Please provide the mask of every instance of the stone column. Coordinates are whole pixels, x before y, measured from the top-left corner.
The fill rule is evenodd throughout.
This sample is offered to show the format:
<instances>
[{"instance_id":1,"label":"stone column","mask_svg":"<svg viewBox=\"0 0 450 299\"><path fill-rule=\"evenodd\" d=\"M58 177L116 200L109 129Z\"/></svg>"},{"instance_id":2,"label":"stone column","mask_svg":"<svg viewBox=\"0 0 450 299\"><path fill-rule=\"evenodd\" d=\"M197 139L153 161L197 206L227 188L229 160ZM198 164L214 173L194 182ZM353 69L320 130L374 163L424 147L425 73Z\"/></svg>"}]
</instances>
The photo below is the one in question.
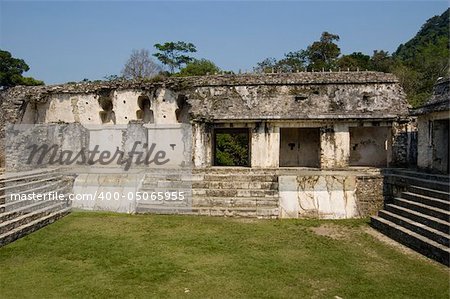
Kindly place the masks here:
<instances>
[{"instance_id":1,"label":"stone column","mask_svg":"<svg viewBox=\"0 0 450 299\"><path fill-rule=\"evenodd\" d=\"M349 160L350 154L350 139L349 128L347 124L336 124L321 128L321 168L343 168L348 167Z\"/></svg>"},{"instance_id":2,"label":"stone column","mask_svg":"<svg viewBox=\"0 0 450 299\"><path fill-rule=\"evenodd\" d=\"M204 167L208 167L212 165L212 137L211 130L208 130L206 123L194 123L192 127L193 131L192 138L193 136L193 157L194 167L200 168Z\"/></svg>"},{"instance_id":3,"label":"stone column","mask_svg":"<svg viewBox=\"0 0 450 299\"><path fill-rule=\"evenodd\" d=\"M251 166L257 168L275 168L279 166L279 155L280 133L280 129L268 123L263 122L261 123L257 123L251 134Z\"/></svg>"}]
</instances>

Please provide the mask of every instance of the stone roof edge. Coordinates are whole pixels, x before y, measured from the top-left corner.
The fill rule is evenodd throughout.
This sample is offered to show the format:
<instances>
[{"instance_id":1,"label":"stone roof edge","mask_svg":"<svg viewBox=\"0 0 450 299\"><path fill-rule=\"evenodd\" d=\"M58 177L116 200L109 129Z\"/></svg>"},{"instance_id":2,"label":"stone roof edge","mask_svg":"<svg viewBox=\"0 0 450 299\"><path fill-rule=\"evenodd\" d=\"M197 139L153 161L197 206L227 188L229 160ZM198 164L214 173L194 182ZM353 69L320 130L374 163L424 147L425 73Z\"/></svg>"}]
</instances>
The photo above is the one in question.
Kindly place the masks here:
<instances>
[{"instance_id":1,"label":"stone roof edge","mask_svg":"<svg viewBox=\"0 0 450 299\"><path fill-rule=\"evenodd\" d=\"M4 91L12 94L41 95L60 93L75 94L91 93L106 90L116 89L120 90L127 89L136 89L149 90L154 88L163 87L173 88L177 90L200 87L227 86L247 86L270 85L297 85L320 84L367 84L398 83L398 79L393 74L387 73L367 71L362 71L358 72L311 72L289 73L263 74L217 75L204 76L157 78L146 80L125 80L73 83L39 86L18 86Z\"/></svg>"}]
</instances>

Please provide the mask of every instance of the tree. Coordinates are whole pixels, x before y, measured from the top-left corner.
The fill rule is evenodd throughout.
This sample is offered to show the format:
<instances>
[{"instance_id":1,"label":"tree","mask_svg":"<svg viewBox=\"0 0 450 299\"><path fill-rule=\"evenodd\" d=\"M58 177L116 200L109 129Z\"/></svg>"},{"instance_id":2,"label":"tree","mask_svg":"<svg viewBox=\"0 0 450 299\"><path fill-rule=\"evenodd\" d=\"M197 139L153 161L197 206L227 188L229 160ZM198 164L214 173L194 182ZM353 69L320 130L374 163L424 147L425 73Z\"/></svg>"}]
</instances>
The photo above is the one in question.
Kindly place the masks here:
<instances>
[{"instance_id":1,"label":"tree","mask_svg":"<svg viewBox=\"0 0 450 299\"><path fill-rule=\"evenodd\" d=\"M205 59L201 59L199 60L194 60L186 65L186 67L182 68L180 71L177 75L180 76L198 76L211 75L216 73L220 71L220 70L212 61Z\"/></svg>"},{"instance_id":2,"label":"tree","mask_svg":"<svg viewBox=\"0 0 450 299\"><path fill-rule=\"evenodd\" d=\"M379 50L374 50L372 57L370 59L370 66L371 70L382 72L391 72L392 68L394 67L394 63L395 61L391 55L387 51Z\"/></svg>"},{"instance_id":3,"label":"tree","mask_svg":"<svg viewBox=\"0 0 450 299\"><path fill-rule=\"evenodd\" d=\"M138 50L133 49L131 54L122 71L122 76L128 79L136 79L149 78L153 77L158 74L162 69L157 63L153 61L148 50L144 49Z\"/></svg>"},{"instance_id":4,"label":"tree","mask_svg":"<svg viewBox=\"0 0 450 299\"><path fill-rule=\"evenodd\" d=\"M258 73L269 73L273 72L276 67L277 63L277 61L275 58L271 57L269 57L258 63L257 64L255 68L254 66L254 71Z\"/></svg>"},{"instance_id":5,"label":"tree","mask_svg":"<svg viewBox=\"0 0 450 299\"><path fill-rule=\"evenodd\" d=\"M285 72L295 72L295 71L303 69L305 67L306 59L306 52L303 50L302 50L294 52L290 52L284 55L285 57L277 62L276 66L275 66L278 71Z\"/></svg>"},{"instance_id":6,"label":"tree","mask_svg":"<svg viewBox=\"0 0 450 299\"><path fill-rule=\"evenodd\" d=\"M340 49L334 41L339 41L340 37L338 35L327 32L323 32L319 41L314 42L307 48L306 52L306 56L309 62L308 68L313 70L330 69L334 69L336 66L336 61L340 53Z\"/></svg>"},{"instance_id":7,"label":"tree","mask_svg":"<svg viewBox=\"0 0 450 299\"><path fill-rule=\"evenodd\" d=\"M187 43L182 41L177 42L167 42L163 44L155 44L154 46L160 53L153 54L160 62L168 67L171 74L175 73L175 70L180 69L184 65L194 60L193 58L185 54L189 53L193 53L197 51L195 45L191 43Z\"/></svg>"},{"instance_id":8,"label":"tree","mask_svg":"<svg viewBox=\"0 0 450 299\"><path fill-rule=\"evenodd\" d=\"M29 67L24 60L12 57L11 53L7 51L0 50L0 89L4 89L18 85L24 85L31 86L38 85L42 85L45 83L43 81L37 80L31 77L23 77L22 74L28 71Z\"/></svg>"},{"instance_id":9,"label":"tree","mask_svg":"<svg viewBox=\"0 0 450 299\"><path fill-rule=\"evenodd\" d=\"M364 54L360 52L355 52L348 55L344 55L340 58L339 58L337 62L337 66L342 69L347 69L356 70L354 69L369 70L370 68L370 56Z\"/></svg>"},{"instance_id":10,"label":"tree","mask_svg":"<svg viewBox=\"0 0 450 299\"><path fill-rule=\"evenodd\" d=\"M278 61L274 58L267 58L257 64L257 65L254 69L255 72L262 73L270 73L274 71L277 72L294 72L301 69L305 68L306 58L306 54L304 50L299 50L301 51L289 52L284 55L284 58Z\"/></svg>"}]
</instances>

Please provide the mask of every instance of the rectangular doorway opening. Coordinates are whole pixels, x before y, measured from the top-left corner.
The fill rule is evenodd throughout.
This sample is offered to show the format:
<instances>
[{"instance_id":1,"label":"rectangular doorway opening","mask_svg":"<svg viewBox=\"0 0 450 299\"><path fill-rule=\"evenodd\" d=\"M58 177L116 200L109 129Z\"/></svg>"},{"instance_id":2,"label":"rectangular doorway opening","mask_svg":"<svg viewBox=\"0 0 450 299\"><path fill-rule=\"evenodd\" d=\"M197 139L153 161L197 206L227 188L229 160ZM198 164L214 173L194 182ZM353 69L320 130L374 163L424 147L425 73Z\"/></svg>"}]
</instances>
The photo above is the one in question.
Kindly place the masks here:
<instances>
[{"instance_id":1,"label":"rectangular doorway opening","mask_svg":"<svg viewBox=\"0 0 450 299\"><path fill-rule=\"evenodd\" d=\"M387 167L387 162L390 133L390 127L349 127L350 139L350 153L349 166Z\"/></svg>"},{"instance_id":2,"label":"rectangular doorway opening","mask_svg":"<svg viewBox=\"0 0 450 299\"><path fill-rule=\"evenodd\" d=\"M320 128L280 128L280 167L320 167Z\"/></svg>"},{"instance_id":3,"label":"rectangular doorway opening","mask_svg":"<svg viewBox=\"0 0 450 299\"><path fill-rule=\"evenodd\" d=\"M215 129L214 132L213 146L214 166L231 166L250 167L250 136L248 128L225 128L223 129Z\"/></svg>"},{"instance_id":4,"label":"rectangular doorway opening","mask_svg":"<svg viewBox=\"0 0 450 299\"><path fill-rule=\"evenodd\" d=\"M447 174L449 173L449 119L445 119L443 120L435 120L432 127L433 131L432 141L433 151L433 167L434 169Z\"/></svg>"}]
</instances>

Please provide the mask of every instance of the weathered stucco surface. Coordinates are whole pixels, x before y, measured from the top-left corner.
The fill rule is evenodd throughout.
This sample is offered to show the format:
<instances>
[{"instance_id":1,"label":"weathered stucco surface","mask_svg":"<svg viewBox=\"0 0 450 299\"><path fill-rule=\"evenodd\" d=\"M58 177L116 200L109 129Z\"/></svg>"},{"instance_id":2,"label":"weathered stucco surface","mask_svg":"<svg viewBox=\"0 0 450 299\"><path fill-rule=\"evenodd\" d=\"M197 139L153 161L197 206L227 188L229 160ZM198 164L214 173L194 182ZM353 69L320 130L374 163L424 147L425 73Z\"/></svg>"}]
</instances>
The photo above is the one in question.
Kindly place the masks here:
<instances>
[{"instance_id":1,"label":"weathered stucco surface","mask_svg":"<svg viewBox=\"0 0 450 299\"><path fill-rule=\"evenodd\" d=\"M227 215L248 215L274 217L278 212L280 217L298 217L347 218L363 216L373 212L382 202L381 191L368 194L367 188L381 189L378 177L369 175L369 180L363 180L361 175L339 170L349 170L350 165L362 165L382 167L403 165L409 161L408 142L405 138L409 122L407 101L397 79L391 74L372 72L324 72L320 73L304 73L253 75L227 75L165 79L161 81L121 81L30 87L16 87L0 93L2 114L0 120L3 126L7 123L25 124L74 123L89 127L89 140L115 147L117 143L130 143L122 140L123 134L113 130L111 125L126 127L135 124L149 127L163 125L187 125L192 133L192 160L194 167L206 172L213 169L214 141L215 130L242 128L248 131L251 169L269 170L275 173L284 157L295 165L296 161L317 171L313 173L281 173L276 178L280 189L263 191L277 194L267 202L272 206L266 209L256 205L262 202L251 199L244 201L202 199L197 202L219 203L226 206L199 207L199 213ZM96 187L85 182L99 180L81 176L76 183L77 188L109 188L107 184L101 184ZM376 149L383 149L381 159L369 159L367 145L376 145ZM305 131L285 144L281 144L290 128ZM352 135L353 128L368 129L371 133L364 137ZM132 206L111 206L110 210L131 212ZM318 134L317 140L307 142L303 136L313 136L307 134ZM127 179L116 179L118 191ZM129 131L127 135L139 137L139 131ZM356 155L367 155L365 161L355 159ZM228 190L218 190L225 198ZM64 138L55 137L56 142L64 142ZM307 153L315 157L298 157ZM94 204L91 208L106 208ZM252 194L259 190L245 190Z\"/></svg>"},{"instance_id":2,"label":"weathered stucco surface","mask_svg":"<svg viewBox=\"0 0 450 299\"><path fill-rule=\"evenodd\" d=\"M378 172L363 170L359 172L355 171L341 171L337 172L321 171L307 171L303 170L296 175L284 175L280 174L279 179L280 209L280 215L284 218L306 218L339 219L356 218L374 214L382 205L383 200L382 187L382 175Z\"/></svg>"},{"instance_id":3,"label":"weathered stucco surface","mask_svg":"<svg viewBox=\"0 0 450 299\"><path fill-rule=\"evenodd\" d=\"M449 85L450 81L445 79L438 82L435 86L433 96L423 106L413 110L412 114L418 116L417 123L418 138L417 157L417 163L418 167L428 170L445 173L449 173L449 133L450 111L450 98Z\"/></svg>"}]
</instances>

